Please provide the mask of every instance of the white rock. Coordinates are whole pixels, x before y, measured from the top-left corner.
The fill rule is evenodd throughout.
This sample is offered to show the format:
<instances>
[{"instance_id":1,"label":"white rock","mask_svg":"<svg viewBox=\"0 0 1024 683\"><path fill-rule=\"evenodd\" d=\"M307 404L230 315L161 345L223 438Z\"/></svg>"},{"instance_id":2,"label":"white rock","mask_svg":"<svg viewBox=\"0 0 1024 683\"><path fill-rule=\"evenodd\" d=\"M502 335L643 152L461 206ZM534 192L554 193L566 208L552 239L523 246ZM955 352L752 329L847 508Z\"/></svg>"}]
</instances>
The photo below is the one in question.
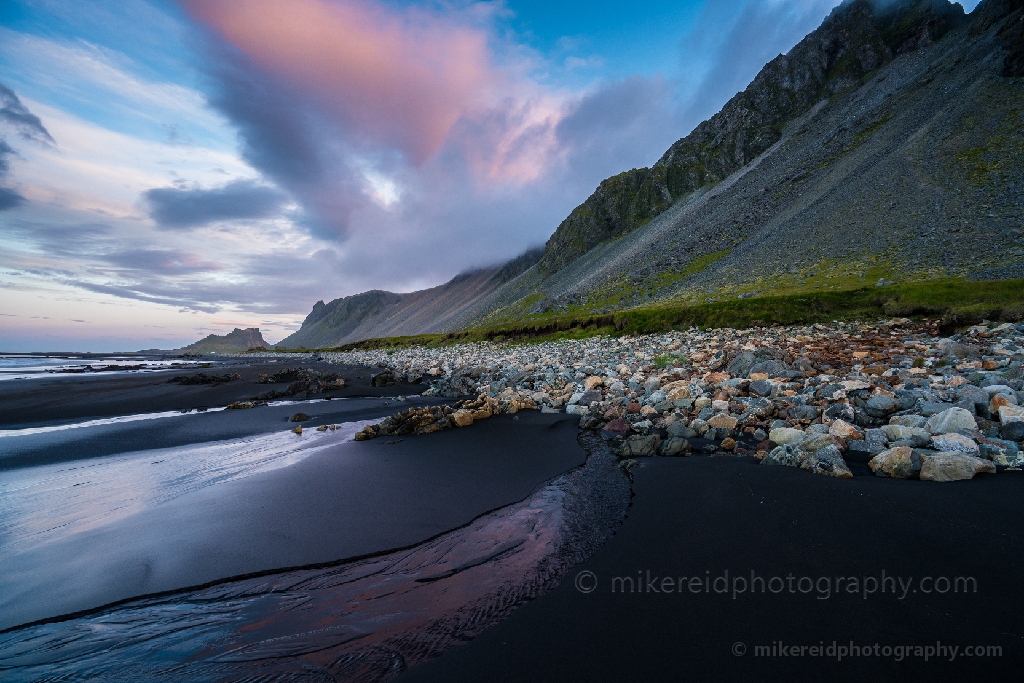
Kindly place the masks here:
<instances>
[{"instance_id":1,"label":"white rock","mask_svg":"<svg viewBox=\"0 0 1024 683\"><path fill-rule=\"evenodd\" d=\"M932 437L932 442L937 450L945 452L961 452L977 456L980 454L980 448L973 440L963 435L956 433L948 433Z\"/></svg>"},{"instance_id":2,"label":"white rock","mask_svg":"<svg viewBox=\"0 0 1024 683\"><path fill-rule=\"evenodd\" d=\"M1019 422L1024 421L1024 407L1005 405L999 407L999 420L1004 424L1011 422Z\"/></svg>"},{"instance_id":3,"label":"white rock","mask_svg":"<svg viewBox=\"0 0 1024 683\"><path fill-rule=\"evenodd\" d=\"M778 428L770 430L769 439L780 446L800 441L806 436L805 432L792 428Z\"/></svg>"},{"instance_id":4,"label":"white rock","mask_svg":"<svg viewBox=\"0 0 1024 683\"><path fill-rule=\"evenodd\" d=\"M961 429L976 430L977 426L973 416L967 410L957 407L952 407L933 416L926 422L925 427L931 434L944 434L957 431Z\"/></svg>"}]
</instances>

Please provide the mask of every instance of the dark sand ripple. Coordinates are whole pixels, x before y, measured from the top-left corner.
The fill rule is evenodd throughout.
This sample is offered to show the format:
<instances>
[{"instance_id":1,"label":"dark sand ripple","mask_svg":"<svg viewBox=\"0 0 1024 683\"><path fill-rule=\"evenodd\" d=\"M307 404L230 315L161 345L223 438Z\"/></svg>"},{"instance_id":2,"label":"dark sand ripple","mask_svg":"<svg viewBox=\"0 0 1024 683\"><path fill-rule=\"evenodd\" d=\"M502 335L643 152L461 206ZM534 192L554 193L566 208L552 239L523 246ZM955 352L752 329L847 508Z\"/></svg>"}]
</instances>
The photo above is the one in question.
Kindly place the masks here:
<instances>
[{"instance_id":1,"label":"dark sand ripple","mask_svg":"<svg viewBox=\"0 0 1024 683\"><path fill-rule=\"evenodd\" d=\"M619 525L629 504L630 485L600 441L589 441L587 463L550 481L524 500L479 517L469 524L407 549L327 567L295 570L166 596L131 601L87 617L20 629L0 635L0 670L5 681L150 680L383 681L477 635L512 612L517 606L554 586L573 567L591 555Z\"/></svg>"}]
</instances>

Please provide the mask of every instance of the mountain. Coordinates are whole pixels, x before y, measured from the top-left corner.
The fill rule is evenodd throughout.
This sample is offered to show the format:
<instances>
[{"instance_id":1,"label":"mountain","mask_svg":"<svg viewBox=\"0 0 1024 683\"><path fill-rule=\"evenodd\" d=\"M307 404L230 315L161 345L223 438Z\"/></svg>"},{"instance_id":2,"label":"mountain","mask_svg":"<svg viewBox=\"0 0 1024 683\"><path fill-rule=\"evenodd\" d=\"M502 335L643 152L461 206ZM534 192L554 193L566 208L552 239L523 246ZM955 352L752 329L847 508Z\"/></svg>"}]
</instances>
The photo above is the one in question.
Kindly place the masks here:
<instances>
[{"instance_id":1,"label":"mountain","mask_svg":"<svg viewBox=\"0 0 1024 683\"><path fill-rule=\"evenodd\" d=\"M445 284L430 289L404 294L375 290L334 300L326 304L322 300L317 302L299 330L281 341L279 345L291 348L321 348L369 338L407 335L438 331L452 326L461 314L501 286L537 263L544 251L538 248L527 252L503 265L475 270L460 274Z\"/></svg>"},{"instance_id":2,"label":"mountain","mask_svg":"<svg viewBox=\"0 0 1024 683\"><path fill-rule=\"evenodd\" d=\"M203 339L178 350L183 353L203 354L208 353L235 353L258 347L269 347L262 337L259 328L252 328L242 329L236 328L226 335L209 335Z\"/></svg>"},{"instance_id":3,"label":"mountain","mask_svg":"<svg viewBox=\"0 0 1024 683\"><path fill-rule=\"evenodd\" d=\"M652 167L627 171L606 180L556 228L538 261L507 280L475 291L472 300L452 293L453 308L444 319L409 320L400 334L453 330L569 312L600 313L659 302L688 303L944 278L994 279L1024 276L1024 0L985 0L969 15L948 0L847 0L791 50L768 63L744 91L734 96L720 111L670 147ZM371 314L350 330L345 341L385 335L380 314ZM350 321L339 312L330 324L342 328Z\"/></svg>"}]
</instances>

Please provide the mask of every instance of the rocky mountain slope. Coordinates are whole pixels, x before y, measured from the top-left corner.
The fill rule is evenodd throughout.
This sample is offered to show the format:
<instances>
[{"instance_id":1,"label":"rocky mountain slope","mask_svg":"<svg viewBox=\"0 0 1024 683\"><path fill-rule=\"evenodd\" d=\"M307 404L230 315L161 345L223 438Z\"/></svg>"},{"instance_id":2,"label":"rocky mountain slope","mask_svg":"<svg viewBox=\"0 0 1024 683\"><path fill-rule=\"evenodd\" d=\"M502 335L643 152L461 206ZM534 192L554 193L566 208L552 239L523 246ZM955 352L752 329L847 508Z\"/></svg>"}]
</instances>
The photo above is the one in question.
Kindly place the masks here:
<instances>
[{"instance_id":1,"label":"rocky mountain slope","mask_svg":"<svg viewBox=\"0 0 1024 683\"><path fill-rule=\"evenodd\" d=\"M531 250L501 266L474 270L459 275L443 285L425 290L403 294L375 290L334 300L326 304L322 300L317 302L299 330L283 340L280 345L290 348L321 348L369 338L407 335L437 331L451 325L451 320L504 284L536 264L543 252L539 249Z\"/></svg>"},{"instance_id":2,"label":"rocky mountain slope","mask_svg":"<svg viewBox=\"0 0 1024 683\"><path fill-rule=\"evenodd\" d=\"M948 0L848 0L787 54L773 60L719 112L676 143L651 168L634 169L608 179L557 227L538 262L428 327L405 326L402 333L448 331L567 312L598 313L658 302L695 303L733 298L953 277L983 280L1024 276L1024 0L985 0L968 16ZM362 337L383 336L384 328L361 323Z\"/></svg>"},{"instance_id":3,"label":"rocky mountain slope","mask_svg":"<svg viewBox=\"0 0 1024 683\"><path fill-rule=\"evenodd\" d=\"M209 335L203 339L177 350L181 352L201 354L206 353L233 353L247 350L251 348L262 347L270 347L262 336L259 328L250 328L242 329L236 328L226 335Z\"/></svg>"}]
</instances>

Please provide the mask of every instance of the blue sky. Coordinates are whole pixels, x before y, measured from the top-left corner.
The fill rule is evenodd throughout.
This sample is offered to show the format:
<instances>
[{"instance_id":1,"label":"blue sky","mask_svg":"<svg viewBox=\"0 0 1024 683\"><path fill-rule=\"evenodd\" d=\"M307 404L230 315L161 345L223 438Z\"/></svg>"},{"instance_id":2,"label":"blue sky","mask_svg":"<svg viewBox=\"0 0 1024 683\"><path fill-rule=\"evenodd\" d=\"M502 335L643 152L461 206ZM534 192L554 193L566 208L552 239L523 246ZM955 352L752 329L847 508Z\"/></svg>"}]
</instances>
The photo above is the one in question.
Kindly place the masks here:
<instances>
[{"instance_id":1,"label":"blue sky","mask_svg":"<svg viewBox=\"0 0 1024 683\"><path fill-rule=\"evenodd\" d=\"M819 25L838 0L719 0L715 2L445 2L350 0L103 1L7 0L0 13L0 350L105 350L179 346L210 333L258 325L272 342L295 330L314 302L376 288L403 292L438 284L467 268L499 262L545 241L564 216L610 174L654 162L666 148L748 83L763 64Z\"/></svg>"}]
</instances>

